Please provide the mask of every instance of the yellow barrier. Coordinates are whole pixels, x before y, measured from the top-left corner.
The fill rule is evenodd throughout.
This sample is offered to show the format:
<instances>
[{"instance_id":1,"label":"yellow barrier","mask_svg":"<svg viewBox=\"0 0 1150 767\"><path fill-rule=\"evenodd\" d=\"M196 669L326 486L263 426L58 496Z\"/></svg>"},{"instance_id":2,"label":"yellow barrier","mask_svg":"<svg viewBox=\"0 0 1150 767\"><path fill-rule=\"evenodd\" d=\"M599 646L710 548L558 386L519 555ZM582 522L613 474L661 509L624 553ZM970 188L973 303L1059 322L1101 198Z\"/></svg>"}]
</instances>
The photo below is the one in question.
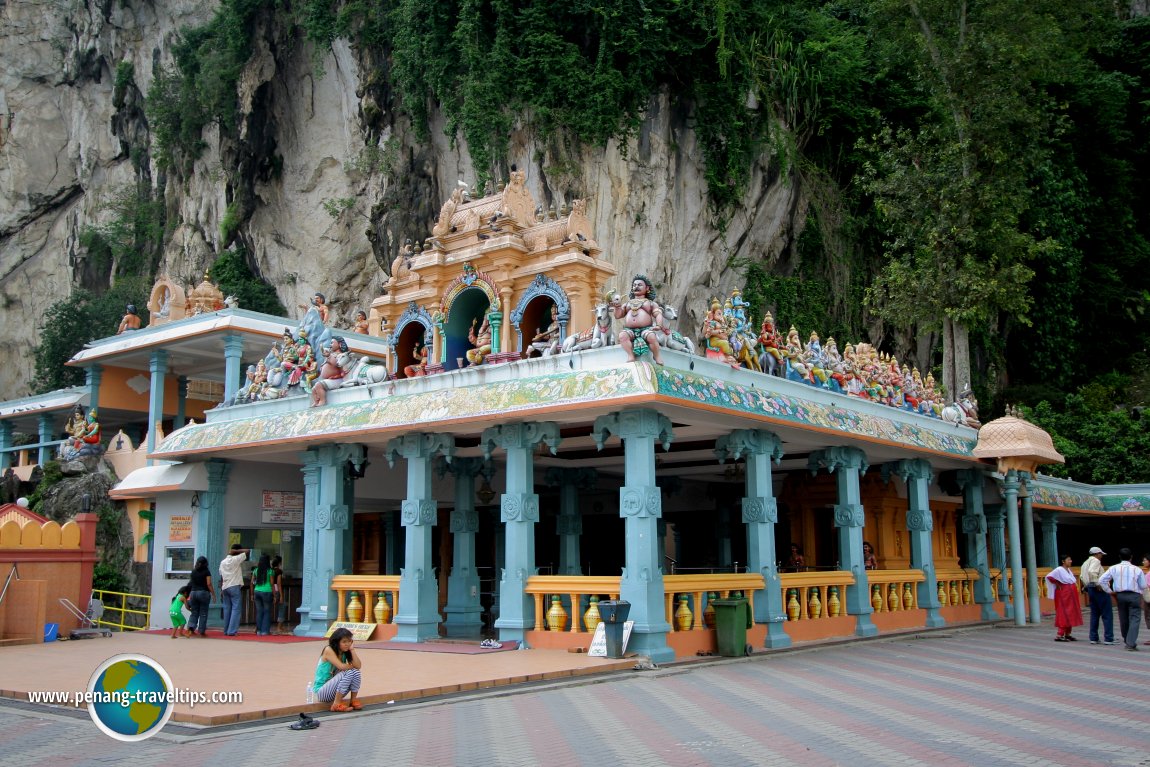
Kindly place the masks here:
<instances>
[{"instance_id":1,"label":"yellow barrier","mask_svg":"<svg viewBox=\"0 0 1150 767\"><path fill-rule=\"evenodd\" d=\"M875 613L907 611L917 608L917 584L925 581L925 576L921 570L913 569L903 570L867 570L868 583L871 590L870 602Z\"/></svg>"},{"instance_id":2,"label":"yellow barrier","mask_svg":"<svg viewBox=\"0 0 1150 767\"><path fill-rule=\"evenodd\" d=\"M815 572L789 573L779 575L784 607L789 621L804 620L812 620L826 617L830 618L842 615L842 596L847 586L854 583L854 577L850 571L819 571Z\"/></svg>"},{"instance_id":3,"label":"yellow barrier","mask_svg":"<svg viewBox=\"0 0 1150 767\"><path fill-rule=\"evenodd\" d=\"M333 577L330 588L337 592L338 615L336 621L350 621L347 608L352 592L364 595L361 606L363 613L356 622L375 622L383 624L393 623L397 609L401 575L341 575ZM374 620L376 606L380 606L380 620ZM380 605L379 596L388 595Z\"/></svg>"},{"instance_id":4,"label":"yellow barrier","mask_svg":"<svg viewBox=\"0 0 1150 767\"><path fill-rule=\"evenodd\" d=\"M99 620L95 621L95 625L116 629L120 631L134 631L148 628L148 624L151 611L151 595L120 592L94 589L92 593L94 598L99 599L104 605L104 615ZM144 609L133 609L126 606L129 598L143 600ZM129 615L137 615L141 616L139 625L127 623ZM108 612L118 612L120 621L109 620L106 616ZM117 599L119 606L109 604L109 598Z\"/></svg>"}]
</instances>

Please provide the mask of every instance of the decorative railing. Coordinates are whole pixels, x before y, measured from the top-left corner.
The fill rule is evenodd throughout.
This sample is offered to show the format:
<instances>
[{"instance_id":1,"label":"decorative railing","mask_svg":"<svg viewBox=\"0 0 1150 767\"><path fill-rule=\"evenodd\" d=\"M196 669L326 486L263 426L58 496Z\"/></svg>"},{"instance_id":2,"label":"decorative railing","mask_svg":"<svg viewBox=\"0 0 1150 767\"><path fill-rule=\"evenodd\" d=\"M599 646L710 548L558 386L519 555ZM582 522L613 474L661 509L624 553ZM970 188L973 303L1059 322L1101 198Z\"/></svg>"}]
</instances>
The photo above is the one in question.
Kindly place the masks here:
<instances>
[{"instance_id":1,"label":"decorative railing","mask_svg":"<svg viewBox=\"0 0 1150 767\"><path fill-rule=\"evenodd\" d=\"M854 583L854 576L848 571L817 571L813 572L787 573L780 576L784 608L789 621L812 620L837 617L843 614L842 600L846 587Z\"/></svg>"},{"instance_id":2,"label":"decorative railing","mask_svg":"<svg viewBox=\"0 0 1150 767\"><path fill-rule=\"evenodd\" d=\"M135 631L147 628L151 610L151 595L139 594L94 589L92 593L94 598L99 599L103 606L103 615L98 619L94 621L94 625L110 628L114 628L120 631ZM115 613L119 616L119 620L113 620L108 617L108 613ZM129 599L134 600L137 607L129 607Z\"/></svg>"},{"instance_id":3,"label":"decorative railing","mask_svg":"<svg viewBox=\"0 0 1150 767\"><path fill-rule=\"evenodd\" d=\"M938 598L941 606L965 606L973 604L973 585L980 577L976 570L958 568L940 568L935 571L938 582Z\"/></svg>"},{"instance_id":4,"label":"decorative railing","mask_svg":"<svg viewBox=\"0 0 1150 767\"><path fill-rule=\"evenodd\" d=\"M340 575L332 578L331 589L337 593L338 613L336 621L392 623L397 607L401 575Z\"/></svg>"},{"instance_id":5,"label":"decorative railing","mask_svg":"<svg viewBox=\"0 0 1150 767\"><path fill-rule=\"evenodd\" d=\"M912 569L903 570L871 570L867 572L868 584L871 592L870 601L875 613L882 613L906 611L917 609L917 584L926 580L922 570Z\"/></svg>"},{"instance_id":6,"label":"decorative railing","mask_svg":"<svg viewBox=\"0 0 1150 767\"><path fill-rule=\"evenodd\" d=\"M575 633L594 631L598 621L598 612L582 609L583 597L596 597L601 598L605 595L612 599L618 599L621 576L607 576L533 575L528 578L525 592L534 598L535 623L534 630L543 631L546 624L552 631L568 631ZM560 604L557 612L554 607L556 603L553 598L545 608L545 598L549 597L567 597L572 616Z\"/></svg>"},{"instance_id":7,"label":"decorative railing","mask_svg":"<svg viewBox=\"0 0 1150 767\"><path fill-rule=\"evenodd\" d=\"M753 592L764 588L765 584L762 575L757 573L700 573L696 574L677 574L664 576L665 604L665 618L676 631L697 631L709 628L704 599L705 594L707 604L712 599L720 598L725 599L734 594L744 596L750 603L749 608L753 616Z\"/></svg>"}]
</instances>

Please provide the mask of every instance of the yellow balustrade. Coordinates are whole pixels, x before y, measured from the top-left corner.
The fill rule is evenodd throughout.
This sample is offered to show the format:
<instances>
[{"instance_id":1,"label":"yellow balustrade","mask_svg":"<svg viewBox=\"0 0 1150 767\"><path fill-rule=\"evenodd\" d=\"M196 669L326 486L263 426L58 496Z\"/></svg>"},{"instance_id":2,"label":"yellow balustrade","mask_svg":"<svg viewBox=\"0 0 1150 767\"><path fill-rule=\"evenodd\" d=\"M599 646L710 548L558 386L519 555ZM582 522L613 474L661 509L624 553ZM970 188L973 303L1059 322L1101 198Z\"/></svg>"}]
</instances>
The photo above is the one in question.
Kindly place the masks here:
<instances>
[{"instance_id":1,"label":"yellow balustrade","mask_svg":"<svg viewBox=\"0 0 1150 767\"><path fill-rule=\"evenodd\" d=\"M567 596L573 608L569 612L570 629L565 626L560 629L576 633L585 632L584 617L586 611L580 609L583 596L596 596L602 598L605 594L611 599L618 599L621 576L607 576L533 575L528 578L524 592L533 596L535 612L535 631L543 631L546 625L547 615L544 605L550 603L549 596Z\"/></svg>"},{"instance_id":2,"label":"yellow balustrade","mask_svg":"<svg viewBox=\"0 0 1150 767\"><path fill-rule=\"evenodd\" d=\"M816 571L812 572L792 573L780 574L783 603L789 620L809 620L838 617L842 614L841 607L846 587L854 584L853 575L848 571Z\"/></svg>"},{"instance_id":3,"label":"yellow balustrade","mask_svg":"<svg viewBox=\"0 0 1150 767\"><path fill-rule=\"evenodd\" d=\"M120 631L133 631L147 628L151 611L151 596L147 595L94 589L92 593L94 598L99 599L104 607L103 616L97 621L95 625L116 629ZM127 608L128 598L142 600L142 609ZM108 613L118 613L119 620L113 620L108 617ZM139 619L129 623L128 615L140 615Z\"/></svg>"},{"instance_id":4,"label":"yellow balustrade","mask_svg":"<svg viewBox=\"0 0 1150 767\"><path fill-rule=\"evenodd\" d=\"M337 593L338 614L336 621L349 621L347 606L351 592L358 592L365 620L374 623L373 609L380 593L388 595L391 610L388 623L394 622L394 616L397 611L400 582L400 575L341 575L333 577L330 588Z\"/></svg>"},{"instance_id":5,"label":"yellow balustrade","mask_svg":"<svg viewBox=\"0 0 1150 767\"><path fill-rule=\"evenodd\" d=\"M693 605L691 631L705 630L705 610L702 606L706 592L715 592L723 599L728 598L732 592L741 591L749 603L749 608L753 616L753 591L764 589L765 583L761 574L753 573L701 573L697 574L678 574L664 576L665 602L666 621L676 627L673 611L678 597L684 595L690 596Z\"/></svg>"}]
</instances>

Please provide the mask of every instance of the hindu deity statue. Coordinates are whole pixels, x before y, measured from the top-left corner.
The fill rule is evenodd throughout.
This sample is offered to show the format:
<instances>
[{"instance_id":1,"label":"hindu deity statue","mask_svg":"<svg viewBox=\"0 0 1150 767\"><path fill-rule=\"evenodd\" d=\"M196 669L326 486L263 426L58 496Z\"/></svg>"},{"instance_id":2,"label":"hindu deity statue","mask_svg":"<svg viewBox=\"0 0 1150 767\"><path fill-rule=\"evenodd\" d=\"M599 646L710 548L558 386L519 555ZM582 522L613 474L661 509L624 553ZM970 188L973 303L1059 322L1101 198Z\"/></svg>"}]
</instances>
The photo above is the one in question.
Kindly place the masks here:
<instances>
[{"instance_id":1,"label":"hindu deity statue","mask_svg":"<svg viewBox=\"0 0 1150 767\"><path fill-rule=\"evenodd\" d=\"M90 408L85 416L82 405L77 404L73 410L69 420L65 427L69 437L59 448L59 455L61 459L66 461L90 455L98 455L101 451L101 432L97 417L97 408Z\"/></svg>"},{"instance_id":2,"label":"hindu deity statue","mask_svg":"<svg viewBox=\"0 0 1150 767\"><path fill-rule=\"evenodd\" d=\"M783 354L781 350L783 343L782 335L776 328L772 314L768 310L761 325L759 337L759 347L761 351L760 365L764 371L773 373L783 363Z\"/></svg>"},{"instance_id":3,"label":"hindu deity statue","mask_svg":"<svg viewBox=\"0 0 1150 767\"><path fill-rule=\"evenodd\" d=\"M429 347L425 345L421 342L417 342L413 349L413 353L415 362L404 367L404 376L408 378L426 376L428 359Z\"/></svg>"},{"instance_id":4,"label":"hindu deity statue","mask_svg":"<svg viewBox=\"0 0 1150 767\"><path fill-rule=\"evenodd\" d=\"M813 382L811 371L805 359L805 352L796 328L792 325L788 332L786 342L783 350L787 365L787 377L796 380L804 381L809 383Z\"/></svg>"},{"instance_id":5,"label":"hindu deity statue","mask_svg":"<svg viewBox=\"0 0 1150 767\"><path fill-rule=\"evenodd\" d=\"M632 362L649 350L655 364L663 365L656 330L664 324L662 308L656 299L655 290L649 279L644 274L636 274L633 280L629 300L625 303L616 295L613 302L613 311L616 319L624 319L624 329L618 334L618 342Z\"/></svg>"},{"instance_id":6,"label":"hindu deity statue","mask_svg":"<svg viewBox=\"0 0 1150 767\"><path fill-rule=\"evenodd\" d=\"M560 335L560 324L558 318L558 307L553 304L550 310L550 324L545 328L541 327L531 341L527 356L531 356L533 352L544 357L548 357L559 352L561 340Z\"/></svg>"},{"instance_id":7,"label":"hindu deity statue","mask_svg":"<svg viewBox=\"0 0 1150 767\"><path fill-rule=\"evenodd\" d=\"M733 351L728 340L729 333L727 319L717 298L712 298L710 311L704 317L702 333L706 343L706 348L719 354L724 362L733 366L738 367Z\"/></svg>"},{"instance_id":8,"label":"hindu deity statue","mask_svg":"<svg viewBox=\"0 0 1150 767\"><path fill-rule=\"evenodd\" d=\"M468 340L474 347L466 352L466 358L471 366L482 364L487 355L491 353L492 347L492 334L489 317L485 314L481 325L476 329L479 322L478 317L473 321L468 334Z\"/></svg>"},{"instance_id":9,"label":"hindu deity statue","mask_svg":"<svg viewBox=\"0 0 1150 767\"><path fill-rule=\"evenodd\" d=\"M804 356L814 380L824 387L828 386L829 375L826 369L826 362L817 332L812 331L808 341Z\"/></svg>"}]
</instances>

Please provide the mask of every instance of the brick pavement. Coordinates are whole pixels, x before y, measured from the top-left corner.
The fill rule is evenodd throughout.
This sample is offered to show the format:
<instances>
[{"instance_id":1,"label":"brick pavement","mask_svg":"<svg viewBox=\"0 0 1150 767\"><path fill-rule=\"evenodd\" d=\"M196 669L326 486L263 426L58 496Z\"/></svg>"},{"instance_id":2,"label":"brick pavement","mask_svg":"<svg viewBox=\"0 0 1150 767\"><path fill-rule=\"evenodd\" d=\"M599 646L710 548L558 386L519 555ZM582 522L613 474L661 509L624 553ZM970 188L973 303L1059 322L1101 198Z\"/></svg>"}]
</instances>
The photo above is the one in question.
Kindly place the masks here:
<instances>
[{"instance_id":1,"label":"brick pavement","mask_svg":"<svg viewBox=\"0 0 1150 767\"><path fill-rule=\"evenodd\" d=\"M170 726L160 735L142 743L119 743L103 735L87 719L0 704L0 765L179 764L183 767L224 764L328 765L364 764L499 767L568 767L624 765L803 766L1095 765L1150 766L1150 651L1127 653L1116 647L1053 642L1051 628L1000 626L952 630L719 661L686 663L655 670L465 694L428 702L396 705L352 715L326 715L319 730L291 733L283 722L187 735L189 729Z\"/></svg>"}]
</instances>

